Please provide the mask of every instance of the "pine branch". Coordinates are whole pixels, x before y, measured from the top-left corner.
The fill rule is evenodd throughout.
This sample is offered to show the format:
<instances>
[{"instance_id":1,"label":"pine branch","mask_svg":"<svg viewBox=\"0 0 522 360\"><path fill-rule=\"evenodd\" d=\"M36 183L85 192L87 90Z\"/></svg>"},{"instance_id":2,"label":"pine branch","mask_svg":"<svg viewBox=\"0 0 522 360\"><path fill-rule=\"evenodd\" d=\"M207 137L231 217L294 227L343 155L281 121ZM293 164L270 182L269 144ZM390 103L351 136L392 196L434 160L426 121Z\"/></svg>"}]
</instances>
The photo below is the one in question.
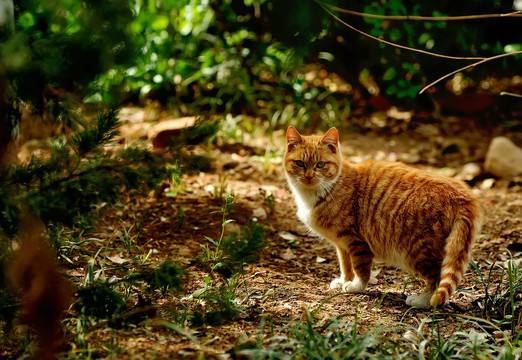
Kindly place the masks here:
<instances>
[{"instance_id":1,"label":"pine branch","mask_svg":"<svg viewBox=\"0 0 522 360\"><path fill-rule=\"evenodd\" d=\"M72 140L73 145L77 147L78 156L83 156L97 147L108 142L115 137L119 133L116 129L120 124L117 114L118 108L116 107L111 107L104 113L98 115L97 122L97 126L91 128L87 128L77 134Z\"/></svg>"}]
</instances>

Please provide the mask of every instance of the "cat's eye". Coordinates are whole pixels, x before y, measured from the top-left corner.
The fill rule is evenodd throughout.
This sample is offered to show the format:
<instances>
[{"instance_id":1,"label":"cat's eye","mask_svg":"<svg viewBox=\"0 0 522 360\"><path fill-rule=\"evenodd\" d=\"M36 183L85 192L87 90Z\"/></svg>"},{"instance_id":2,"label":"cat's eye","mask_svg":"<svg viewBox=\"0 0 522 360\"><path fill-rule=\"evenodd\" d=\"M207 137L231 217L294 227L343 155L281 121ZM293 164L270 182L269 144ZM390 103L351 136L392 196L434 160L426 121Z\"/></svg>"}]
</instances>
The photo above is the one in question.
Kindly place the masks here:
<instances>
[{"instance_id":1,"label":"cat's eye","mask_svg":"<svg viewBox=\"0 0 522 360\"><path fill-rule=\"evenodd\" d=\"M300 160L296 160L295 163L296 165L300 167L304 167L304 162Z\"/></svg>"},{"instance_id":2,"label":"cat's eye","mask_svg":"<svg viewBox=\"0 0 522 360\"><path fill-rule=\"evenodd\" d=\"M321 161L320 161L316 163L316 167L319 168L323 168L326 164L325 162Z\"/></svg>"}]
</instances>

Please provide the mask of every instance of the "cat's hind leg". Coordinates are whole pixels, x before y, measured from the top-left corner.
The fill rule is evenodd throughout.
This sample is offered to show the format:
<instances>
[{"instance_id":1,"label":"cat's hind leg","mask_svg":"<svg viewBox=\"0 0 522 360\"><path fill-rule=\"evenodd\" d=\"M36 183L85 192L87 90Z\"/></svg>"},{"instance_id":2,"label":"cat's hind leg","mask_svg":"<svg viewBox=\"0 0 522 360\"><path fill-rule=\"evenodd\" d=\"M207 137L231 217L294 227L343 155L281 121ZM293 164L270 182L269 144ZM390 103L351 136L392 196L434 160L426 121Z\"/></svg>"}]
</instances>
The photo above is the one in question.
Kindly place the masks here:
<instances>
[{"instance_id":1,"label":"cat's hind leg","mask_svg":"<svg viewBox=\"0 0 522 360\"><path fill-rule=\"evenodd\" d=\"M433 292L429 292L425 291L418 295L412 295L408 296L406 300L406 304L415 308L423 309L427 309L431 307L430 302Z\"/></svg>"},{"instance_id":2,"label":"cat's hind leg","mask_svg":"<svg viewBox=\"0 0 522 360\"><path fill-rule=\"evenodd\" d=\"M434 281L427 280L427 285L421 294L417 295L412 295L408 296L406 300L406 304L415 308L423 309L427 309L431 307L430 301L433 294L436 288L436 282Z\"/></svg>"}]
</instances>

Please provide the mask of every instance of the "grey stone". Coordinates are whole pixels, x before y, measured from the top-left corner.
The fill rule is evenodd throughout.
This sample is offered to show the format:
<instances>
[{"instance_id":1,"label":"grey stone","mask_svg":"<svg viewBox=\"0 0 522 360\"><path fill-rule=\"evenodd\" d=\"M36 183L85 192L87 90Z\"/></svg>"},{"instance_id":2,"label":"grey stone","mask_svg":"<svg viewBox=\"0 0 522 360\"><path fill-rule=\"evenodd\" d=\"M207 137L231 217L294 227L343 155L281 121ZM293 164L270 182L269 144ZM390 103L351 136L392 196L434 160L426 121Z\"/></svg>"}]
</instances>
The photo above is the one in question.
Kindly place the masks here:
<instances>
[{"instance_id":1,"label":"grey stone","mask_svg":"<svg viewBox=\"0 0 522 360\"><path fill-rule=\"evenodd\" d=\"M522 174L522 149L516 145L509 139L505 137L495 137L492 141L487 152L484 167L485 171L499 177L514 177Z\"/></svg>"}]
</instances>

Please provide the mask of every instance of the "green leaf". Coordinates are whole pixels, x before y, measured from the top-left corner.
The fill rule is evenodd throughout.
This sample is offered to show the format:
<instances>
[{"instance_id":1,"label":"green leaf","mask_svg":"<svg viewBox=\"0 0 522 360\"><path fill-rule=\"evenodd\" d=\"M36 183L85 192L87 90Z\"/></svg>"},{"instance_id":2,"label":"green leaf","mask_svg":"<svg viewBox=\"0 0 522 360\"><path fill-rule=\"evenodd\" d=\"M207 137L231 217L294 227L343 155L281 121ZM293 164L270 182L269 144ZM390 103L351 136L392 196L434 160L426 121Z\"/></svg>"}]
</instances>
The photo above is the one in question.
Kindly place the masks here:
<instances>
[{"instance_id":1,"label":"green leaf","mask_svg":"<svg viewBox=\"0 0 522 360\"><path fill-rule=\"evenodd\" d=\"M207 236L204 236L204 238L213 244L217 246L216 242L211 238Z\"/></svg>"},{"instance_id":2,"label":"green leaf","mask_svg":"<svg viewBox=\"0 0 522 360\"><path fill-rule=\"evenodd\" d=\"M428 33L424 33L420 35L418 39L419 44L424 44L431 39L431 35Z\"/></svg>"},{"instance_id":3,"label":"green leaf","mask_svg":"<svg viewBox=\"0 0 522 360\"><path fill-rule=\"evenodd\" d=\"M504 52L506 53L510 53L520 51L522 50L522 44L520 43L516 43L512 44L508 44L504 46Z\"/></svg>"},{"instance_id":4,"label":"green leaf","mask_svg":"<svg viewBox=\"0 0 522 360\"><path fill-rule=\"evenodd\" d=\"M101 94L98 92L84 98L83 102L86 103L101 103L103 102L103 98Z\"/></svg>"},{"instance_id":5,"label":"green leaf","mask_svg":"<svg viewBox=\"0 0 522 360\"><path fill-rule=\"evenodd\" d=\"M163 30L167 28L169 24L169 17L166 15L157 15L153 22L150 24L151 29L156 31Z\"/></svg>"},{"instance_id":6,"label":"green leaf","mask_svg":"<svg viewBox=\"0 0 522 360\"><path fill-rule=\"evenodd\" d=\"M36 21L33 14L27 11L26 11L19 16L18 20L18 24L22 29L26 30L32 28L36 23Z\"/></svg>"},{"instance_id":7,"label":"green leaf","mask_svg":"<svg viewBox=\"0 0 522 360\"><path fill-rule=\"evenodd\" d=\"M391 67L387 69L383 76L383 80L388 81L389 81L393 80L396 76L397 74L397 70L393 67Z\"/></svg>"}]
</instances>

